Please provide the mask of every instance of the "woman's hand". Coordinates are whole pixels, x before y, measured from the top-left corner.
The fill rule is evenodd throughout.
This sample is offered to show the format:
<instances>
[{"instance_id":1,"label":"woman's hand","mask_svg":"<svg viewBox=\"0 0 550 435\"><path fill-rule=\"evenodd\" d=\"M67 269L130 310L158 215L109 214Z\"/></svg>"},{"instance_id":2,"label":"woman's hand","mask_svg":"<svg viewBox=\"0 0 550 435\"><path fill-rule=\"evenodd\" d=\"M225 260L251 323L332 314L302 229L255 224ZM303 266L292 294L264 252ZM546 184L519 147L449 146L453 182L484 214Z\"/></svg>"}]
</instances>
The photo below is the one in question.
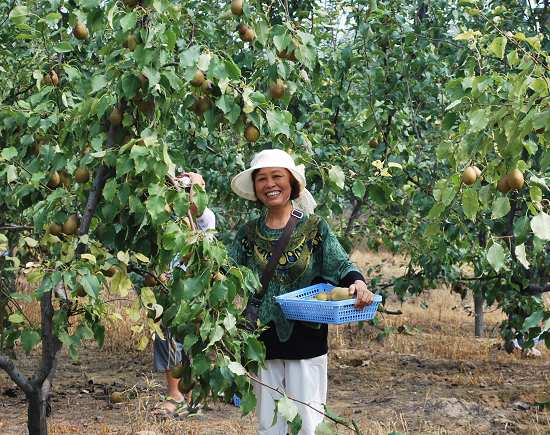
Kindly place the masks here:
<instances>
[{"instance_id":1,"label":"woman's hand","mask_svg":"<svg viewBox=\"0 0 550 435\"><path fill-rule=\"evenodd\" d=\"M350 285L349 289L350 293L356 296L356 305L355 303L356 308L361 309L365 307L366 305L370 305L373 301L374 294L370 290L369 291L365 282L361 280L356 280L355 283Z\"/></svg>"}]
</instances>

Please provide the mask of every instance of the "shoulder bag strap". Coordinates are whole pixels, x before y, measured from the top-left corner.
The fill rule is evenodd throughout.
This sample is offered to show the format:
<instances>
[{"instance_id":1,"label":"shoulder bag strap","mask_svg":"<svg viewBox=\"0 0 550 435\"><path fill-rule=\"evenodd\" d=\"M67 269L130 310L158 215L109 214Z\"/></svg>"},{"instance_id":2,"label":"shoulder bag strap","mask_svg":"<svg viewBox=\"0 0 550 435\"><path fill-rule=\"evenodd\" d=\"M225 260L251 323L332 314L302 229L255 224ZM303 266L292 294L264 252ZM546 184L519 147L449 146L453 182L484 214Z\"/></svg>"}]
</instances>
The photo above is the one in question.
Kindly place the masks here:
<instances>
[{"instance_id":1,"label":"shoulder bag strap","mask_svg":"<svg viewBox=\"0 0 550 435\"><path fill-rule=\"evenodd\" d=\"M293 209L286 225L279 239L274 244L271 255L260 279L261 285L260 293L256 296L262 297L265 292L274 273L278 261L287 245L292 234L299 220L303 219L303 212L297 209Z\"/></svg>"}]
</instances>

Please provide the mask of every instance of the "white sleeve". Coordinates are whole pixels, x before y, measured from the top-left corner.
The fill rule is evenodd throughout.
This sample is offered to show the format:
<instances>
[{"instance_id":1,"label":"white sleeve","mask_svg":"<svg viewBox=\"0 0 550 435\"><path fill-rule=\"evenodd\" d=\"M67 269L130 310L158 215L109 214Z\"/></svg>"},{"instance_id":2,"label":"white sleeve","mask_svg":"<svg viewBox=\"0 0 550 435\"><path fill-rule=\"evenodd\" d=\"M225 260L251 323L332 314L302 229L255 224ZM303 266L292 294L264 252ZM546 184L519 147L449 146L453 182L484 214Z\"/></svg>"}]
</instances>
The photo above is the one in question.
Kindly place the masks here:
<instances>
[{"instance_id":1,"label":"white sleeve","mask_svg":"<svg viewBox=\"0 0 550 435\"><path fill-rule=\"evenodd\" d=\"M215 229L215 215L211 209L207 208L206 207L202 215L196 219L196 221L200 230L205 231L212 229Z\"/></svg>"}]
</instances>

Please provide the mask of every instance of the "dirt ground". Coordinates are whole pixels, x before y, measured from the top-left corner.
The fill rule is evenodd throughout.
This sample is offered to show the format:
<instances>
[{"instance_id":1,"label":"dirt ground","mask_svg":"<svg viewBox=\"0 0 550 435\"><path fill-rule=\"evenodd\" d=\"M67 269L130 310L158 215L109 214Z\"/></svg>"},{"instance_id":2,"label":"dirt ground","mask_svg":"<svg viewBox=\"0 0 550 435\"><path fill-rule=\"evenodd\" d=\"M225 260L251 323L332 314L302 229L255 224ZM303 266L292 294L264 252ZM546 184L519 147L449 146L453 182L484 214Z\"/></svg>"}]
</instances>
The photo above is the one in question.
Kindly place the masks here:
<instances>
[{"instance_id":1,"label":"dirt ground","mask_svg":"<svg viewBox=\"0 0 550 435\"><path fill-rule=\"evenodd\" d=\"M529 359L519 352L510 355L499 348L498 326L503 314L489 307L486 314L486 337L474 339L471 301L465 300L445 289L441 289L403 303L392 299L385 308L402 311L401 315L379 314L380 324L376 327L368 325L331 327L330 335L328 405L342 415L356 421L365 434L387 434L393 432L416 434L550 434L550 412L536 405L550 400L550 351L541 347L542 357ZM151 352L133 352L123 345L114 331L105 348L100 353L91 342L83 349L79 362L72 362L66 353L62 353L55 382L49 426L51 434L241 434L255 434L253 416L241 417L239 409L230 404L216 402L200 415L179 420L158 418L152 412L163 391L163 376L152 372ZM0 434L26 434L26 405L22 393L18 391L4 373L0 373ZM402 263L387 254L355 253L356 262L377 262L387 275L398 273ZM111 404L108 399L110 391L124 391L132 398L121 404ZM31 360L19 354L18 363L28 371ZM350 433L341 426L338 433Z\"/></svg>"}]
</instances>

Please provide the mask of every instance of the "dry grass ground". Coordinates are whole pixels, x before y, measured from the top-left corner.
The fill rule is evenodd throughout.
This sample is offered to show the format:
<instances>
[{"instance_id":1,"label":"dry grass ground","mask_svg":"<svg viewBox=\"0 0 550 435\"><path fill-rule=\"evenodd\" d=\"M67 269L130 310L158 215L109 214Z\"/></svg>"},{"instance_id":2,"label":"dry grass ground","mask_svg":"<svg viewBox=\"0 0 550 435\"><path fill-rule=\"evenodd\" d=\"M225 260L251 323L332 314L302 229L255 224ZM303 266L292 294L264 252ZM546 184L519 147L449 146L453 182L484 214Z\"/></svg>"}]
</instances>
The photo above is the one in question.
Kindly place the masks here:
<instances>
[{"instance_id":1,"label":"dry grass ground","mask_svg":"<svg viewBox=\"0 0 550 435\"><path fill-rule=\"evenodd\" d=\"M380 337L380 329L370 326L339 326L330 329L329 405L340 414L355 419L366 434L387 434L394 431L410 434L448 434L509 433L550 434L550 413L536 408L535 403L550 400L550 351L541 348L542 358L528 359L517 353L510 355L499 349L498 326L504 317L500 311L490 308L486 311L486 337L473 338L472 302L444 289L439 289L402 303L396 299L389 301L386 308L403 311L401 316L379 314L380 328L394 328L396 332ZM157 434L255 434L253 416L241 417L239 410L231 405L219 402L213 403L210 410L192 419L160 419L152 412L163 390L163 376L152 372L150 349L141 354L132 349L133 338L123 322L109 323L105 348L99 353L93 344L86 344L78 363L71 362L66 354L62 354L53 397L53 414L50 420L50 434L131 434L146 431ZM0 434L24 434L26 414L24 400L4 374L0 374ZM364 267L379 265L385 276L396 276L402 271L403 261L386 253L355 252L354 260ZM109 391L127 391L132 399L118 406L108 402ZM20 356L19 363L28 369L31 362Z\"/></svg>"}]
</instances>

